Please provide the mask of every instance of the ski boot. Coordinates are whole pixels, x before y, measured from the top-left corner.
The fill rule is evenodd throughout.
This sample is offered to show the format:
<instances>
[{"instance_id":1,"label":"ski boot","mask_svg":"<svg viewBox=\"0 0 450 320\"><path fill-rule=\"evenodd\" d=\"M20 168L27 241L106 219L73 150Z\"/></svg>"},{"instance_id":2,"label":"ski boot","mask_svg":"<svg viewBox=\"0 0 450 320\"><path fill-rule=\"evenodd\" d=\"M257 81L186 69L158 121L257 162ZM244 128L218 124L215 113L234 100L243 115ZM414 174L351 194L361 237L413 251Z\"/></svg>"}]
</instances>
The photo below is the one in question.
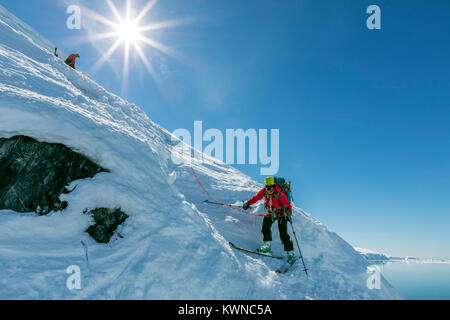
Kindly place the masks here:
<instances>
[{"instance_id":1,"label":"ski boot","mask_svg":"<svg viewBox=\"0 0 450 320\"><path fill-rule=\"evenodd\" d=\"M271 244L271 242L269 241L265 241L263 245L259 248L257 250L258 252L269 255L272 255Z\"/></svg>"},{"instance_id":2,"label":"ski boot","mask_svg":"<svg viewBox=\"0 0 450 320\"><path fill-rule=\"evenodd\" d=\"M289 264L293 264L295 261L295 256L293 251L288 251L287 254L287 261Z\"/></svg>"}]
</instances>

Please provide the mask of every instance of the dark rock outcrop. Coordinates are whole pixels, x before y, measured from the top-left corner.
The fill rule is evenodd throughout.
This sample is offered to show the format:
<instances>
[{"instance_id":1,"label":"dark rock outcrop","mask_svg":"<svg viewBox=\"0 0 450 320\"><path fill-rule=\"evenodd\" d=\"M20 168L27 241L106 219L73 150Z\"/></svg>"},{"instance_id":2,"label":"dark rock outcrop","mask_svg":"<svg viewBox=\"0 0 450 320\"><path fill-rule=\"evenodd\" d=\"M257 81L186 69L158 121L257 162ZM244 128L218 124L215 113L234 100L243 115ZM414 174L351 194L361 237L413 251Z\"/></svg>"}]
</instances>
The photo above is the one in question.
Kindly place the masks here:
<instances>
[{"instance_id":1,"label":"dark rock outcrop","mask_svg":"<svg viewBox=\"0 0 450 320\"><path fill-rule=\"evenodd\" d=\"M68 203L60 201L59 196L64 193L70 193L65 187L73 181L80 179L91 178L100 172L110 172L102 168L82 155L75 152L61 144L41 142L26 136L16 136L9 139L0 138L0 209L7 209L19 212L35 212L41 215L45 215L52 211L64 210Z\"/></svg>"},{"instance_id":2,"label":"dark rock outcrop","mask_svg":"<svg viewBox=\"0 0 450 320\"><path fill-rule=\"evenodd\" d=\"M129 216L119 209L96 208L88 213L93 216L95 224L89 227L86 231L90 236L100 243L108 243L119 225L123 223ZM87 213L87 210L84 212Z\"/></svg>"}]
</instances>

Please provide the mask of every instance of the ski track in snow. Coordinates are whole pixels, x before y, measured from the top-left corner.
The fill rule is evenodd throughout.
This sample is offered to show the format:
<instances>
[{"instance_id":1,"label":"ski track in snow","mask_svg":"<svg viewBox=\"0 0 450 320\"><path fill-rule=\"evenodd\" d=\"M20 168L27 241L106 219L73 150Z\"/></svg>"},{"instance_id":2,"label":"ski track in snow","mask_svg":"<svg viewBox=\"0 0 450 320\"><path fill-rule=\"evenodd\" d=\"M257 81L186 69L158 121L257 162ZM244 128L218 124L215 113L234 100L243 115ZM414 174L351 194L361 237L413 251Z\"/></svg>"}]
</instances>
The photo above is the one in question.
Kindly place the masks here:
<instances>
[{"instance_id":1,"label":"ski track in snow","mask_svg":"<svg viewBox=\"0 0 450 320\"><path fill-rule=\"evenodd\" d=\"M73 70L53 55L54 46L0 6L0 137L7 138L20 134L51 143L62 143L112 172L98 174L94 178L72 182L69 188L77 187L71 194L60 196L70 204L65 211L42 217L5 210L0 211L0 299L395 299L401 296L382 278L382 290L369 290L366 285L368 263L346 242L307 213L296 207L293 219L310 277L306 277L299 261L284 275L274 273L281 263L267 258L258 258L230 249L228 241L252 250L261 243L261 218L254 224L254 217L224 207L209 205L203 202L207 197L192 174L191 165L209 193L224 202L238 204L254 195L262 186L237 170L206 156L203 163L195 159L189 164L175 165L170 156L183 148L183 143L171 142L171 134L153 122L141 109L106 91L82 72ZM124 238L117 237L108 244L98 244L83 231L91 224L91 218L81 212L97 207L122 208L130 217L118 231ZM70 265L79 265L82 276L82 289L71 291L65 286L68 275L65 271ZM275 254L284 254L276 226L273 232ZM254 212L263 212L262 203L254 207Z\"/></svg>"}]
</instances>

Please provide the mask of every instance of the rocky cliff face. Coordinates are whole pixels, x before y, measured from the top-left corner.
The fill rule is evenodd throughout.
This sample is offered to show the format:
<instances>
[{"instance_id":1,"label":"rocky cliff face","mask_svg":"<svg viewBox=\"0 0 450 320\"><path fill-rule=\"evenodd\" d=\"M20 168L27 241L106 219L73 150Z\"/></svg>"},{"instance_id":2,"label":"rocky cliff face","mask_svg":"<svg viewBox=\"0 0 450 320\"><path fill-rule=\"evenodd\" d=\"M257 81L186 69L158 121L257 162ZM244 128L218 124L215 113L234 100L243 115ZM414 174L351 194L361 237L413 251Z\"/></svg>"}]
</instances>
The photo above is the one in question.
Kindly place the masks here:
<instances>
[{"instance_id":1,"label":"rocky cliff face","mask_svg":"<svg viewBox=\"0 0 450 320\"><path fill-rule=\"evenodd\" d=\"M100 172L109 172L83 156L73 151L61 144L54 144L43 142L39 142L29 137L23 136L16 136L9 139L0 138L0 209L8 209L20 212L35 212L41 215L45 215L52 211L58 211L67 208L67 203L58 199L61 194L70 192L65 188L70 182L80 179L91 178Z\"/></svg>"}]
</instances>

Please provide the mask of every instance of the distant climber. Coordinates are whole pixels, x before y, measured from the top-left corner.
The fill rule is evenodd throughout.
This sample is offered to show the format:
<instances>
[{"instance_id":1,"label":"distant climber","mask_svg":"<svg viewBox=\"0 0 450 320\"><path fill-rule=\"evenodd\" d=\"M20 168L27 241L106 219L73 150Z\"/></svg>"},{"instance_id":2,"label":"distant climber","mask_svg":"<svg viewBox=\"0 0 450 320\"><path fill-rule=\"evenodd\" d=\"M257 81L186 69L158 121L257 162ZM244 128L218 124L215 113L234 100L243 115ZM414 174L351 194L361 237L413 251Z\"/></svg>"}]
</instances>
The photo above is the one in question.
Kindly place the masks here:
<instances>
[{"instance_id":1,"label":"distant climber","mask_svg":"<svg viewBox=\"0 0 450 320\"><path fill-rule=\"evenodd\" d=\"M55 57L59 57L58 53L57 52L58 48L55 48L55 52L54 53Z\"/></svg>"},{"instance_id":2,"label":"distant climber","mask_svg":"<svg viewBox=\"0 0 450 320\"><path fill-rule=\"evenodd\" d=\"M80 55L78 54L71 54L65 61L66 64L74 69L75 69L76 59L76 58L80 58Z\"/></svg>"},{"instance_id":3,"label":"distant climber","mask_svg":"<svg viewBox=\"0 0 450 320\"><path fill-rule=\"evenodd\" d=\"M245 210L249 209L251 204L252 205L265 197L265 207L267 213L263 220L262 231L264 244L258 249L258 252L269 254L272 255L271 245L272 237L271 228L274 222L278 219L278 226L280 237L287 255L287 262L292 264L295 260L293 249L293 244L288 233L287 222L290 221L290 217L292 213L292 206L290 203L286 194L280 186L275 183L275 179L272 177L267 177L265 180L265 187L257 193L258 194L243 204L243 209Z\"/></svg>"}]
</instances>

